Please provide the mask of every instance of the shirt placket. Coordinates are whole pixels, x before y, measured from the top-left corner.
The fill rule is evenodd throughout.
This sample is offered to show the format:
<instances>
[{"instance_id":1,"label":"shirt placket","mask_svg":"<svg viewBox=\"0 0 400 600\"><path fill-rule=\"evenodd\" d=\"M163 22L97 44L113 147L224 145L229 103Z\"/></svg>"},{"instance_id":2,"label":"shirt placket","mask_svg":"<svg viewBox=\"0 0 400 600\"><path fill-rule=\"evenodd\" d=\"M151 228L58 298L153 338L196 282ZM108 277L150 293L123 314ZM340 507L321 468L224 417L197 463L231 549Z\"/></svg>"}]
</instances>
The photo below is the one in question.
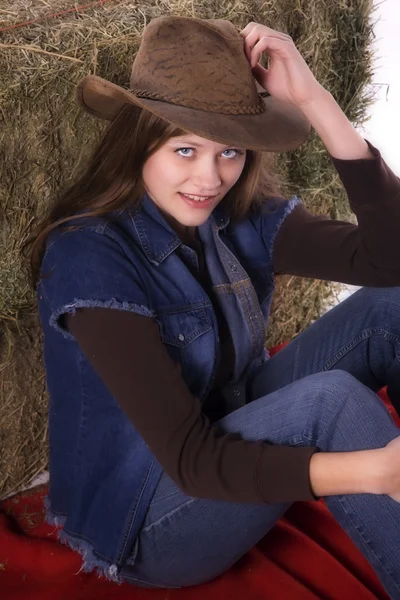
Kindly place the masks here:
<instances>
[{"instance_id":1,"label":"shirt placket","mask_svg":"<svg viewBox=\"0 0 400 600\"><path fill-rule=\"evenodd\" d=\"M265 341L265 328L263 315L252 283L247 273L236 257L223 242L220 237L220 224L214 221L207 230L199 228L200 235L206 240L205 248L206 260L208 265L210 276L216 288L217 293L220 298L226 320L230 329L235 347L236 361L234 375L234 379L238 380L246 368L252 363L254 359L262 355ZM225 306L224 291L234 294L243 314L235 318ZM250 341L249 348L250 352L244 357L238 342L239 339ZM234 336L233 328L240 330L240 335Z\"/></svg>"},{"instance_id":2,"label":"shirt placket","mask_svg":"<svg viewBox=\"0 0 400 600\"><path fill-rule=\"evenodd\" d=\"M222 241L219 234L219 227L215 228L215 237L216 245L223 267L242 308L245 319L251 338L251 354L250 361L258 357L263 351L265 340L265 329L263 315L252 283L247 273L238 260Z\"/></svg>"}]
</instances>

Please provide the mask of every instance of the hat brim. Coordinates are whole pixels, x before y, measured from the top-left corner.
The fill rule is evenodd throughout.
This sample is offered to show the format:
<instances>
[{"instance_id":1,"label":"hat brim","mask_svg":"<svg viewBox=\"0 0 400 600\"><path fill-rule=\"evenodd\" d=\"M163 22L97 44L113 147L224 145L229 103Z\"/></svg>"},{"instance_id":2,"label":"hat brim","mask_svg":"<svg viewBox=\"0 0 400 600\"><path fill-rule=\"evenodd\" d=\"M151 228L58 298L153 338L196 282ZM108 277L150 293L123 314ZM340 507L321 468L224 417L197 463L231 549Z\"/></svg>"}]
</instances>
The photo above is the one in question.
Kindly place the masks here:
<instances>
[{"instance_id":1,"label":"hat brim","mask_svg":"<svg viewBox=\"0 0 400 600\"><path fill-rule=\"evenodd\" d=\"M265 112L255 115L231 115L207 112L202 110L184 107L157 100L137 97L131 92L113 83L94 75L88 75L79 81L76 88L76 100L89 114L105 120L113 120L126 103L134 104L146 109L169 122L187 131L217 142L252 150L278 152L294 150L307 140L311 131L310 123L295 105L278 100L272 96L264 97Z\"/></svg>"}]
</instances>

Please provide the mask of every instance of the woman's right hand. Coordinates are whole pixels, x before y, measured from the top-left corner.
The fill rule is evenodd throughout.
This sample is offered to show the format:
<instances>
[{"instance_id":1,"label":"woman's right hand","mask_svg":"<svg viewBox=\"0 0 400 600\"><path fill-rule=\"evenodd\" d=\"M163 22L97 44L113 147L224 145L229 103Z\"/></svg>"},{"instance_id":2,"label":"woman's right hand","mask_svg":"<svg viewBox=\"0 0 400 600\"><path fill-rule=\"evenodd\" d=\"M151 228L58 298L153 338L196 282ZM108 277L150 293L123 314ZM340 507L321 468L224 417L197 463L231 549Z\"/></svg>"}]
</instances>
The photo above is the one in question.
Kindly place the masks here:
<instances>
[{"instance_id":1,"label":"woman's right hand","mask_svg":"<svg viewBox=\"0 0 400 600\"><path fill-rule=\"evenodd\" d=\"M345 452L317 452L312 455L310 462L310 483L311 489L315 496L320 497L342 494L356 494L365 493L389 495L395 501L400 502L400 436L390 442L387 446L375 449Z\"/></svg>"},{"instance_id":2,"label":"woman's right hand","mask_svg":"<svg viewBox=\"0 0 400 600\"><path fill-rule=\"evenodd\" d=\"M381 460L382 460L383 484L383 488L382 493L389 495L394 500L400 503L400 435L386 445L383 449Z\"/></svg>"}]
</instances>

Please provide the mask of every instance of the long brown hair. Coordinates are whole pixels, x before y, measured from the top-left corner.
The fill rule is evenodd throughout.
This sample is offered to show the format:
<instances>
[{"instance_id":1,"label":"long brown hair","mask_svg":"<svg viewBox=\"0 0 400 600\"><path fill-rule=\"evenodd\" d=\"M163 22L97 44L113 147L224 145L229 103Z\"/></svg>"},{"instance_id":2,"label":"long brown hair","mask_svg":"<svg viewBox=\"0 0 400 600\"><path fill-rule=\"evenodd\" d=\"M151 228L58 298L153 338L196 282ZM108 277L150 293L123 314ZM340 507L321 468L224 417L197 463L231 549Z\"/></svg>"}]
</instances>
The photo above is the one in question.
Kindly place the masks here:
<instances>
[{"instance_id":1,"label":"long brown hair","mask_svg":"<svg viewBox=\"0 0 400 600\"><path fill-rule=\"evenodd\" d=\"M141 175L142 168L146 160L170 138L188 133L149 112L135 105L126 104L111 123L90 158L86 169L74 184L62 193L39 224L23 248L31 247L30 254L31 284L35 290L47 237L56 228L62 226L74 218L75 213L83 210L82 216L96 217L114 211L137 208L145 190ZM251 210L263 204L267 195L279 195L280 185L278 178L271 173L272 156L266 153L247 150L245 164L240 178L224 197L223 202L229 207L232 219L241 220ZM78 228L69 226L70 230Z\"/></svg>"}]
</instances>

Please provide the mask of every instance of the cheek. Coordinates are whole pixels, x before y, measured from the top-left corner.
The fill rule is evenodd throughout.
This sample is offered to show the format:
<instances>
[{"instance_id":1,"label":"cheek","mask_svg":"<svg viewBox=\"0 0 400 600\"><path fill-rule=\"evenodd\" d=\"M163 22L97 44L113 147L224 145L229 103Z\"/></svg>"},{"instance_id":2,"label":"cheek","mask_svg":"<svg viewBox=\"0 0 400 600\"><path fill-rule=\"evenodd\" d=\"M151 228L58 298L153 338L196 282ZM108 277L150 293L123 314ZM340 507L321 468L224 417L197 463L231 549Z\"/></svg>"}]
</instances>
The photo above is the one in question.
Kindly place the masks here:
<instances>
[{"instance_id":1,"label":"cheek","mask_svg":"<svg viewBox=\"0 0 400 600\"><path fill-rule=\"evenodd\" d=\"M181 181L185 178L185 169L178 168L175 162L164 157L162 160L157 160L151 161L150 159L143 168L143 176L149 185L152 185L158 187L169 185L173 186Z\"/></svg>"}]
</instances>

